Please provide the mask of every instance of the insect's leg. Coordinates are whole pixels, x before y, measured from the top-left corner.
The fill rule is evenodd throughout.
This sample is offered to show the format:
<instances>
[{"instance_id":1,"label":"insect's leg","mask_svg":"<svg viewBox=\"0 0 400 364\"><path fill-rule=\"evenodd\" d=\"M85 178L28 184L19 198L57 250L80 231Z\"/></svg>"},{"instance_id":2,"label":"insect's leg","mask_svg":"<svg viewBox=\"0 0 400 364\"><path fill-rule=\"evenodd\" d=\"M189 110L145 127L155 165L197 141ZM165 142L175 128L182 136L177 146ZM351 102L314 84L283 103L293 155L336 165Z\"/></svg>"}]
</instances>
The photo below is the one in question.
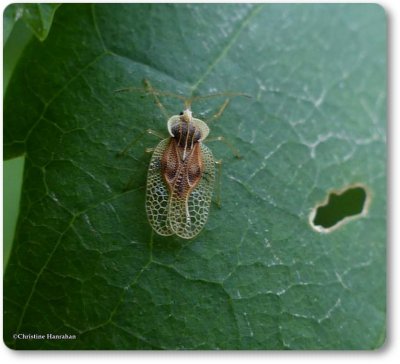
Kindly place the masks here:
<instances>
[{"instance_id":1,"label":"insect's leg","mask_svg":"<svg viewBox=\"0 0 400 364\"><path fill-rule=\"evenodd\" d=\"M116 154L119 156L125 155L130 148L131 148L140 140L147 134L154 135L161 139L163 139L166 137L160 133L156 131L151 129L147 129L136 137L121 151Z\"/></svg>"},{"instance_id":2,"label":"insect's leg","mask_svg":"<svg viewBox=\"0 0 400 364\"><path fill-rule=\"evenodd\" d=\"M213 116L207 120L206 119L206 123L209 123L215 121L219 118L220 118L224 111L228 105L231 99L227 98L216 113Z\"/></svg>"},{"instance_id":3,"label":"insect's leg","mask_svg":"<svg viewBox=\"0 0 400 364\"><path fill-rule=\"evenodd\" d=\"M156 104L160 109L166 119L168 119L169 115L164 106L161 102L159 97L158 97L160 93L155 89L152 86L150 82L146 79L143 80L144 86L144 87L147 93L151 94Z\"/></svg>"},{"instance_id":4,"label":"insect's leg","mask_svg":"<svg viewBox=\"0 0 400 364\"><path fill-rule=\"evenodd\" d=\"M222 160L216 160L215 163L217 166L217 178L216 197L215 202L219 209L220 207L221 209L221 184L222 166Z\"/></svg>"},{"instance_id":5,"label":"insect's leg","mask_svg":"<svg viewBox=\"0 0 400 364\"><path fill-rule=\"evenodd\" d=\"M147 129L146 132L147 133L151 135L153 135L157 137L162 140L163 138L164 140L166 136L164 134L152 129Z\"/></svg>"},{"instance_id":6,"label":"insect's leg","mask_svg":"<svg viewBox=\"0 0 400 364\"><path fill-rule=\"evenodd\" d=\"M237 159L241 159L242 157L239 152L237 148L236 148L228 141L222 136L218 136L218 137L211 138L206 140L208 142L218 141L222 142L230 149L233 154Z\"/></svg>"},{"instance_id":7,"label":"insect's leg","mask_svg":"<svg viewBox=\"0 0 400 364\"><path fill-rule=\"evenodd\" d=\"M145 149L145 153L153 153L156 148L154 148L150 147Z\"/></svg>"},{"instance_id":8,"label":"insect's leg","mask_svg":"<svg viewBox=\"0 0 400 364\"><path fill-rule=\"evenodd\" d=\"M180 94L175 93L168 91L161 91L153 87L147 79L143 79L144 87L145 85L145 90L147 93L151 93L154 96L161 96L175 98L180 100L184 102L187 102L188 100L187 98Z\"/></svg>"}]
</instances>

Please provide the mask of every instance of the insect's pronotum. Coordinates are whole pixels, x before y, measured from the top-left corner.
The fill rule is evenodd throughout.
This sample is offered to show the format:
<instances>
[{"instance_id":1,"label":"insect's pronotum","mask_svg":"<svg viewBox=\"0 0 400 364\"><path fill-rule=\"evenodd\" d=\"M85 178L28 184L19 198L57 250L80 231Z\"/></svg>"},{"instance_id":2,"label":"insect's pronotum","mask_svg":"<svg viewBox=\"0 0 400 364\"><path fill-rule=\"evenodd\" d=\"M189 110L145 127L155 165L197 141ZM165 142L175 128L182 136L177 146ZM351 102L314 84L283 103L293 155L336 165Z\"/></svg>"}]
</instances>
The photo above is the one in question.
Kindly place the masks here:
<instances>
[{"instance_id":1,"label":"insect's pronotum","mask_svg":"<svg viewBox=\"0 0 400 364\"><path fill-rule=\"evenodd\" d=\"M146 209L148 220L154 231L163 236L176 235L185 239L190 239L196 236L203 228L207 220L213 193L213 187L215 179L215 162L212 152L203 142L208 136L210 129L204 121L193 117L191 109L192 102L198 99L220 96L228 97L213 118L220 117L229 102L229 97L247 95L236 93L220 93L194 97L187 99L180 95L156 90L145 80L145 89L132 88L119 90L144 91L153 95L154 99L165 115L167 115L166 110L159 100L159 96L165 96L179 98L184 102L185 109L179 114L169 117L167 124L169 137L161 141L154 150L149 166L147 179L146 196ZM148 129L148 133L159 135L153 131ZM221 136L215 140L222 140Z\"/></svg>"}]
</instances>

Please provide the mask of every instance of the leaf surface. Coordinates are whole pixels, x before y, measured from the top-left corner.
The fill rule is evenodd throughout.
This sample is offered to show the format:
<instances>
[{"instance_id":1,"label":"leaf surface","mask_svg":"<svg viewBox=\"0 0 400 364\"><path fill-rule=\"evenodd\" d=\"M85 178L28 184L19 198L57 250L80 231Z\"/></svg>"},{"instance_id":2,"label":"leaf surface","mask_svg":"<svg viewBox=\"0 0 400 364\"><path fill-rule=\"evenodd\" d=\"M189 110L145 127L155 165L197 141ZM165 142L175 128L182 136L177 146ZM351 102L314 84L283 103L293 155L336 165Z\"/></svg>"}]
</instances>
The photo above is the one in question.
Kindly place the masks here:
<instances>
[{"instance_id":1,"label":"leaf surface","mask_svg":"<svg viewBox=\"0 0 400 364\"><path fill-rule=\"evenodd\" d=\"M166 4L68 5L57 10L51 33L43 43L34 39L24 52L6 93L4 121L5 156L9 158L26 153L23 191L16 237L4 280L4 339L9 347L31 349L370 349L379 347L385 339L386 141L386 18L383 10L375 5L300 5ZM157 236L151 231L144 209L146 174L149 158L143 149L158 144L150 135L142 138L123 158L116 154L148 127L167 134L165 118L150 97L137 92L116 94L113 90L140 85L145 77L154 87L187 95L232 91L249 93L253 99L235 98L218 121L210 124L212 137L222 135L239 150L244 159L237 160L222 143L208 143L217 159L224 159L221 181L221 209L213 205L205 229L193 240ZM330 192L358 183L366 187L371 200L366 216L355 219L328 234L319 233L310 227L309 214ZM76 340L13 340L13 333L76 334ZM193 105L194 115L204 119L216 112L225 98L199 101ZM175 99L162 98L169 115L178 114L182 107ZM123 190L133 176L130 190Z\"/></svg>"},{"instance_id":2,"label":"leaf surface","mask_svg":"<svg viewBox=\"0 0 400 364\"><path fill-rule=\"evenodd\" d=\"M44 41L46 38L50 30L55 12L60 5L61 4L25 4L17 3L15 4L10 4L5 10L3 16L4 25L3 28L3 43L6 42L17 21L21 18L39 40Z\"/></svg>"}]
</instances>

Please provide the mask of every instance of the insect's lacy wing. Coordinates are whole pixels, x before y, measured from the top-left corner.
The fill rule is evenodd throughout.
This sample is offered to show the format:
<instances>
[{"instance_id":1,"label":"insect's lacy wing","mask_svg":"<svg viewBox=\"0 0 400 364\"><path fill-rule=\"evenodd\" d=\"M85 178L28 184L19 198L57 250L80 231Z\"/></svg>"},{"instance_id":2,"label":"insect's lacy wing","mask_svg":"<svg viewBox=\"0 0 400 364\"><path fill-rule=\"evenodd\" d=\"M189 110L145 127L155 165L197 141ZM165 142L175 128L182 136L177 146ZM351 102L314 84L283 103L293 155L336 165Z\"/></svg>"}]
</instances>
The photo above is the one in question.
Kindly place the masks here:
<instances>
[{"instance_id":1,"label":"insect's lacy wing","mask_svg":"<svg viewBox=\"0 0 400 364\"><path fill-rule=\"evenodd\" d=\"M201 143L201 149L203 164L204 167L202 177L199 183L187 198L180 198L177 193L172 193L170 202L168 218L173 231L179 236L183 238L188 239L195 237L203 228L207 220L211 202L215 178L215 174L214 159L211 150Z\"/></svg>"},{"instance_id":2,"label":"insect's lacy wing","mask_svg":"<svg viewBox=\"0 0 400 364\"><path fill-rule=\"evenodd\" d=\"M169 194L168 188L162 176L161 169L161 159L166 148L169 142L169 138L168 138L161 141L153 152L148 171L146 194L146 210L149 221L152 227L159 235L163 235L165 236L175 234L168 222L168 216Z\"/></svg>"}]
</instances>

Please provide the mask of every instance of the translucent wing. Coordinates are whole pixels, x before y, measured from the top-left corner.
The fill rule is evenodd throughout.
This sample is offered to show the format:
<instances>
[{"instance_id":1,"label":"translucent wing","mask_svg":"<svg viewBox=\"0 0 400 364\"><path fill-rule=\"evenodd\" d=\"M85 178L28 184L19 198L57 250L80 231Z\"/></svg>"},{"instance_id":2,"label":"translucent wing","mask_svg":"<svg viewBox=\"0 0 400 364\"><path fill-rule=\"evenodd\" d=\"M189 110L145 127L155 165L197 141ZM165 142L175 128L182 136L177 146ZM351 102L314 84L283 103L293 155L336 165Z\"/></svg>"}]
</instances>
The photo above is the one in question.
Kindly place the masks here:
<instances>
[{"instance_id":1,"label":"translucent wing","mask_svg":"<svg viewBox=\"0 0 400 364\"><path fill-rule=\"evenodd\" d=\"M172 190L169 204L168 219L170 226L174 233L183 238L188 239L195 237L201 231L207 220L212 196L215 177L214 160L211 150L201 143L201 153L203 166L203 170L201 180L188 196L182 197L177 190ZM183 168L180 173L186 173ZM187 177L182 175L181 178Z\"/></svg>"},{"instance_id":2,"label":"translucent wing","mask_svg":"<svg viewBox=\"0 0 400 364\"><path fill-rule=\"evenodd\" d=\"M164 152L170 140L169 138L168 138L161 141L153 152L148 171L146 195L146 210L149 221L152 227L158 234L165 236L175 234L168 221L168 210L170 194L161 172L161 160Z\"/></svg>"}]
</instances>

